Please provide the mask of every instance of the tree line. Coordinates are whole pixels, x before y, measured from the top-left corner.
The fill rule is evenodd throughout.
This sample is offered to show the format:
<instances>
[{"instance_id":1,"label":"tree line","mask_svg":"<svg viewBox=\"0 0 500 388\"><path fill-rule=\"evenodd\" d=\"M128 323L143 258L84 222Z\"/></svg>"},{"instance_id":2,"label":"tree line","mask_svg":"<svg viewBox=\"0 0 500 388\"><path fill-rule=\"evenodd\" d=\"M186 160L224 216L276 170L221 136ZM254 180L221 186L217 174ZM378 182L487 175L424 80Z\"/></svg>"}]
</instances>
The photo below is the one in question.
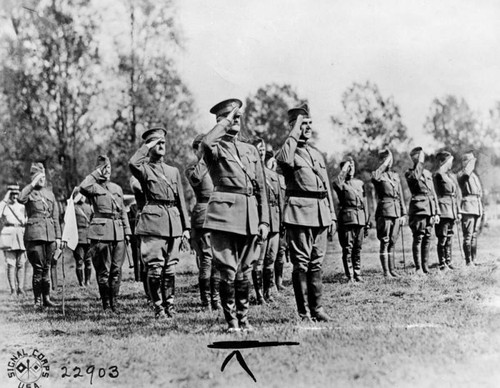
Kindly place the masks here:
<instances>
[{"instance_id":1,"label":"tree line","mask_svg":"<svg viewBox=\"0 0 500 388\"><path fill-rule=\"evenodd\" d=\"M171 0L160 2L145 0L118 2L112 9L100 8L90 0L48 0L39 2L31 8L16 5L4 9L14 32L3 39L0 73L0 142L1 188L10 183L24 183L31 160L44 161L56 195L64 199L92 168L99 153L107 153L113 164L113 180L128 190L128 159L139 145L144 125L161 124L168 128L167 163L183 168L192 160L191 141L197 133L208 130L195 128L197 111L194 97L178 72L176 60L183 47L182 29L177 23L175 4ZM408 150L414 145L394 98L383 96L377 85L370 81L362 83L354 82L341 96L342 109L331 116L331 134L344 139L345 155L329 156L328 168L331 178L337 174L340 159L348 154L354 154L361 179L368 181L378 148L391 147L395 157L395 168L401 171L409 167ZM500 101L488 111L487 119L472 110L465 100L458 96L448 95L431 100L427 118L422 130L432 135L438 147L449 149L459 159L460 154L469 149L475 149L479 157L479 171L487 191L500 193L500 187L493 177L500 171L500 156L494 147L500 140ZM267 84L245 99L244 125L251 136L261 137L275 149L281 146L288 133L287 110L291 107L308 101L305 96L299 96L291 84ZM111 36L103 35L102 23L112 20L116 26Z\"/></svg>"}]
</instances>

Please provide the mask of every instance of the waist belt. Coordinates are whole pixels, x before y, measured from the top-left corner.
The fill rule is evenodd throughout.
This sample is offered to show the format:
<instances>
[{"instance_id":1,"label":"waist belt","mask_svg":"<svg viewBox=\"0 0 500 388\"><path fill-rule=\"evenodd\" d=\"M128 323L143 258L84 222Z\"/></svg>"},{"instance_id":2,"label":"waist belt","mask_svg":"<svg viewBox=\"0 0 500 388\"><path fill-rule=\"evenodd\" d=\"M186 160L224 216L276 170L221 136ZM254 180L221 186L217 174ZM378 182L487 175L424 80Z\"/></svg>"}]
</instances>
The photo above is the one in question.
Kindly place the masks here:
<instances>
[{"instance_id":1,"label":"waist belt","mask_svg":"<svg viewBox=\"0 0 500 388\"><path fill-rule=\"evenodd\" d=\"M5 222L4 227L21 227L24 225L20 224L14 224L10 223L6 223Z\"/></svg>"},{"instance_id":2,"label":"waist belt","mask_svg":"<svg viewBox=\"0 0 500 388\"><path fill-rule=\"evenodd\" d=\"M344 206L340 208L342 209L341 210L351 209L360 210L364 210L364 206Z\"/></svg>"},{"instance_id":3,"label":"waist belt","mask_svg":"<svg viewBox=\"0 0 500 388\"><path fill-rule=\"evenodd\" d=\"M177 201L175 200L148 200L146 203L146 205L154 205L170 207L174 207L177 205Z\"/></svg>"},{"instance_id":4,"label":"waist belt","mask_svg":"<svg viewBox=\"0 0 500 388\"><path fill-rule=\"evenodd\" d=\"M225 192L229 193L240 194L248 196L253 196L254 192L253 187L250 187L244 188L229 186L222 185L218 186L215 186L214 191L221 192Z\"/></svg>"},{"instance_id":5,"label":"waist belt","mask_svg":"<svg viewBox=\"0 0 500 388\"><path fill-rule=\"evenodd\" d=\"M119 219L121 218L121 214L105 213L95 212L93 216L93 218L97 218L114 219Z\"/></svg>"},{"instance_id":6,"label":"waist belt","mask_svg":"<svg viewBox=\"0 0 500 388\"><path fill-rule=\"evenodd\" d=\"M448 197L455 198L458 196L455 194L443 194L442 197Z\"/></svg>"},{"instance_id":7,"label":"waist belt","mask_svg":"<svg viewBox=\"0 0 500 388\"><path fill-rule=\"evenodd\" d=\"M36 217L30 217L29 220L43 220L50 219L53 217L49 216L38 216Z\"/></svg>"},{"instance_id":8,"label":"waist belt","mask_svg":"<svg viewBox=\"0 0 500 388\"><path fill-rule=\"evenodd\" d=\"M464 196L464 198L469 197L475 197L479 198L482 196L479 194L468 194Z\"/></svg>"},{"instance_id":9,"label":"waist belt","mask_svg":"<svg viewBox=\"0 0 500 388\"><path fill-rule=\"evenodd\" d=\"M400 197L387 196L383 196L382 198L381 196L381 200L387 199L394 200L398 200L399 202L400 198Z\"/></svg>"},{"instance_id":10,"label":"waist belt","mask_svg":"<svg viewBox=\"0 0 500 388\"><path fill-rule=\"evenodd\" d=\"M290 197L298 197L307 198L322 199L327 198L328 194L327 191L314 191L294 190L286 190L286 195Z\"/></svg>"},{"instance_id":11,"label":"waist belt","mask_svg":"<svg viewBox=\"0 0 500 388\"><path fill-rule=\"evenodd\" d=\"M414 200L426 199L431 197L430 193L428 194L419 194L414 196L413 195L411 199Z\"/></svg>"},{"instance_id":12,"label":"waist belt","mask_svg":"<svg viewBox=\"0 0 500 388\"><path fill-rule=\"evenodd\" d=\"M197 203L208 203L208 202L210 198L210 196L196 196Z\"/></svg>"}]
</instances>

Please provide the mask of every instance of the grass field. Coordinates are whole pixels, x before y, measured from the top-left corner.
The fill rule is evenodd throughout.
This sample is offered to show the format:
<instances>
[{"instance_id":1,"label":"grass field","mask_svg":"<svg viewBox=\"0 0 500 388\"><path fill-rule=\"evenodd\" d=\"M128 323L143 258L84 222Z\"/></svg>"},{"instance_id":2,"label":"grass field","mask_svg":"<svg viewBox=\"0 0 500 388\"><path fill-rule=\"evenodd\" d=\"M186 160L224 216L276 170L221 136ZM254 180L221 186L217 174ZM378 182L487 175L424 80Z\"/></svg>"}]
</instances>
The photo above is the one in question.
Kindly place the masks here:
<instances>
[{"instance_id":1,"label":"grass field","mask_svg":"<svg viewBox=\"0 0 500 388\"><path fill-rule=\"evenodd\" d=\"M411 237L407 229L405 236L407 273L403 272L402 254L397 254L402 279L387 280L382 277L377 252L377 242L372 234L366 242L361 263L366 282L361 285L346 284L343 277L338 243L331 244L324 267L324 302L332 321L325 324L305 325L298 322L290 279L291 265L286 266L286 290L273 305L251 306L250 317L256 333L226 335L222 316L201 310L198 301L196 268L193 256L186 256L178 266L177 317L170 321L155 321L151 309L146 305L141 285L132 281L132 274L125 263L121 300L122 312L119 316L102 313L100 308L95 280L89 289L77 288L73 262L67 261L66 317L59 310L35 312L32 306L32 296L22 300L8 296L2 271L0 359L0 387L18 387L18 380L6 378L7 363L12 354L21 349L38 349L46 355L50 363L50 378L38 380L42 387L91 387L87 367L95 364L92 386L99 387L442 387L500 387L500 224L485 229L479 240L479 266L471 268L465 266L455 245L456 270L440 272L435 266L429 276L413 277L410 253ZM240 351L258 382L253 381L233 358L222 373L220 364L231 351L206 348L212 342L228 340L295 341L299 346L247 349ZM98 377L97 369L118 366L119 377ZM80 366L83 377L61 377L66 370L73 376ZM437 260L433 249L431 263ZM60 302L61 292L54 296Z\"/></svg>"}]
</instances>

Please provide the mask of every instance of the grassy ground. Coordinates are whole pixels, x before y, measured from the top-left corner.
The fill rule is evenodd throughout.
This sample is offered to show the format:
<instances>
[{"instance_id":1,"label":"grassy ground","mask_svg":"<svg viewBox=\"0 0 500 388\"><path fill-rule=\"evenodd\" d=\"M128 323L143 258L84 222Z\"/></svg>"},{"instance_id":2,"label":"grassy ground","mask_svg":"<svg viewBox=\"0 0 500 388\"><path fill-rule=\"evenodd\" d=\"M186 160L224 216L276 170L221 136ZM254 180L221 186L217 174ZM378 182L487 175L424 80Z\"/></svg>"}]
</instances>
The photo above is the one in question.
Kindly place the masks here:
<instances>
[{"instance_id":1,"label":"grassy ground","mask_svg":"<svg viewBox=\"0 0 500 388\"><path fill-rule=\"evenodd\" d=\"M64 318L60 310L37 312L31 307L32 297L22 300L8 296L5 285L0 295L0 320L2 331L0 339L0 387L17 387L15 379L8 380L4 372L11 354L20 349L40 349L50 361L50 378L40 382L46 387L90 387L90 377L84 373L87 366L105 367L118 366L120 374L116 379L93 377L93 386L162 387L352 387L459 387L500 386L500 270L500 225L493 225L480 236L480 267L466 268L455 247L456 270L443 272L434 267L430 276L422 277L411 276L410 233L405 235L407 271L400 280L385 280L381 275L374 235L366 241L362 265L366 281L363 285L346 284L342 274L338 243L331 245L325 262L324 281L325 305L333 320L326 324L305 326L297 321L293 293L290 283L290 265L286 267L287 289L272 306L251 306L250 317L257 331L250 334L225 334L223 319L215 313L205 312L199 308L195 265L193 257L186 257L178 267L177 317L169 322L156 322L144 299L141 285L132 281L132 274L125 264L121 299L123 311L119 316L105 314L100 310L96 282L88 289L77 288L72 261L67 264L67 312ZM233 358L223 372L219 371L222 363L231 350L211 350L206 346L215 341L242 340L297 341L300 346L248 349L240 351L258 381L254 382ZM62 378L64 365L70 373L76 365L82 368L84 377ZM403 266L399 252L398 265ZM60 292L54 298L60 301ZM432 262L437 260L433 251Z\"/></svg>"}]
</instances>

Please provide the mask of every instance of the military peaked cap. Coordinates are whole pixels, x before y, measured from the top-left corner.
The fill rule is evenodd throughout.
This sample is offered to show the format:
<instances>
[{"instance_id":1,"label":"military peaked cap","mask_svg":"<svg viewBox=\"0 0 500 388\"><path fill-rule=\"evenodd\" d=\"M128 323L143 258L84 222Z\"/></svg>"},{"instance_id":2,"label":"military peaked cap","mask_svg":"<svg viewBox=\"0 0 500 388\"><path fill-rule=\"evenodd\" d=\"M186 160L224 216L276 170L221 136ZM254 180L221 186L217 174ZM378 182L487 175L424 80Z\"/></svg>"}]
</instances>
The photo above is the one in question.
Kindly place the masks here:
<instances>
[{"instance_id":1,"label":"military peaked cap","mask_svg":"<svg viewBox=\"0 0 500 388\"><path fill-rule=\"evenodd\" d=\"M288 111L288 119L289 123L297 120L298 115L301 115L305 117L309 117L309 109L307 104L303 104L299 106L293 108L289 110Z\"/></svg>"},{"instance_id":2,"label":"military peaked cap","mask_svg":"<svg viewBox=\"0 0 500 388\"><path fill-rule=\"evenodd\" d=\"M240 108L241 108L243 104L241 100L235 98L231 98L223 101L215 105L210 109L210 113L211 113L217 116L226 115L230 113L233 109L233 103L237 105L239 109Z\"/></svg>"},{"instance_id":3,"label":"military peaked cap","mask_svg":"<svg viewBox=\"0 0 500 388\"><path fill-rule=\"evenodd\" d=\"M167 133L166 129L164 127L160 126L154 126L150 128L145 130L142 135L142 139L146 141L153 138L158 138L165 137Z\"/></svg>"}]
</instances>

